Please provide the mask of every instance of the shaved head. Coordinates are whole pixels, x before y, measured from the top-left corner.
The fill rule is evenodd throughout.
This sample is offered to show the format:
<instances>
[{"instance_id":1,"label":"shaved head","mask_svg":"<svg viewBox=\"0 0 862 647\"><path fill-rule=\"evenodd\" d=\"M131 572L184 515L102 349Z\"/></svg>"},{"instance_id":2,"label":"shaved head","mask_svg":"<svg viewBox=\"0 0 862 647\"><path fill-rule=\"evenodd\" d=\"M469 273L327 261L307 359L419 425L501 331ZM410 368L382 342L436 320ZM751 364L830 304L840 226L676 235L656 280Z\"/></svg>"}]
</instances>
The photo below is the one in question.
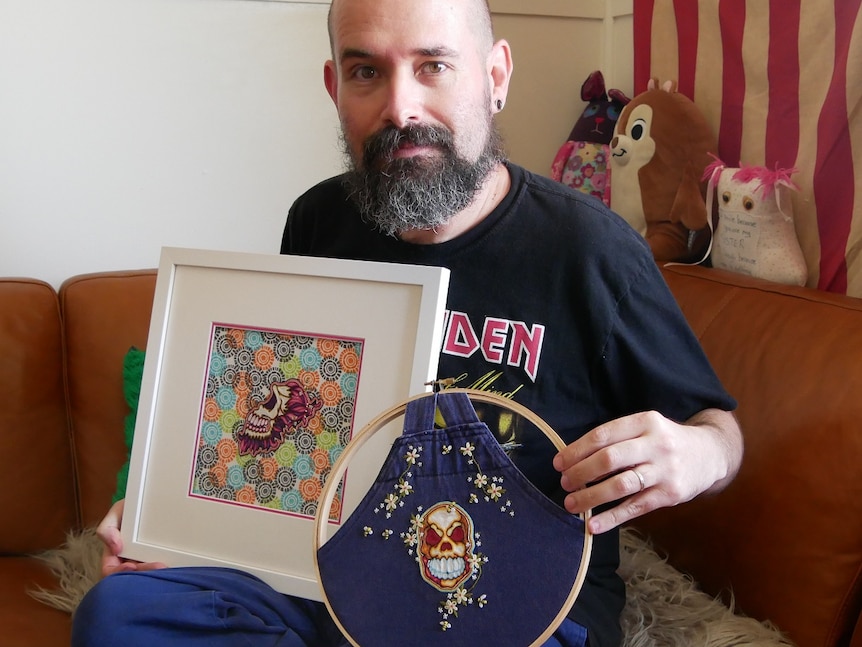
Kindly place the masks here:
<instances>
[{"instance_id":1,"label":"shaved head","mask_svg":"<svg viewBox=\"0 0 862 647\"><path fill-rule=\"evenodd\" d=\"M468 5L469 14L474 27L473 32L476 36L477 44L481 53L485 54L490 51L494 41L493 28L488 0L456 0ZM356 0L331 0L328 16L328 30L331 50L333 59L336 60L334 29L334 22L337 18L337 13L342 5L347 5ZM404 0L404 2L430 2L433 0Z\"/></svg>"}]
</instances>

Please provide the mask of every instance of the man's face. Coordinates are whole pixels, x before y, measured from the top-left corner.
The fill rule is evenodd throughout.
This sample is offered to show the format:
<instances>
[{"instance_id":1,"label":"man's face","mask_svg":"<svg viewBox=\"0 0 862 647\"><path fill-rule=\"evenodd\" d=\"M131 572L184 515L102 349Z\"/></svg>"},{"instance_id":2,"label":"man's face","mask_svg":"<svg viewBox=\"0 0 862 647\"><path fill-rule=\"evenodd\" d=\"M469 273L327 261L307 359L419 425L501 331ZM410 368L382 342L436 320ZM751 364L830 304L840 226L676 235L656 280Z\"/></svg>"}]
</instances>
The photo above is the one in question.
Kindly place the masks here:
<instances>
[{"instance_id":1,"label":"man's face","mask_svg":"<svg viewBox=\"0 0 862 647\"><path fill-rule=\"evenodd\" d=\"M474 0L339 0L333 10L331 27L335 60L326 63L325 82L341 117L345 148L353 165L352 187L363 211L396 210L398 214L367 213L388 233L409 228L433 228L469 204L488 173L502 156L492 118L492 79L489 62L490 35L477 34Z\"/></svg>"}]
</instances>

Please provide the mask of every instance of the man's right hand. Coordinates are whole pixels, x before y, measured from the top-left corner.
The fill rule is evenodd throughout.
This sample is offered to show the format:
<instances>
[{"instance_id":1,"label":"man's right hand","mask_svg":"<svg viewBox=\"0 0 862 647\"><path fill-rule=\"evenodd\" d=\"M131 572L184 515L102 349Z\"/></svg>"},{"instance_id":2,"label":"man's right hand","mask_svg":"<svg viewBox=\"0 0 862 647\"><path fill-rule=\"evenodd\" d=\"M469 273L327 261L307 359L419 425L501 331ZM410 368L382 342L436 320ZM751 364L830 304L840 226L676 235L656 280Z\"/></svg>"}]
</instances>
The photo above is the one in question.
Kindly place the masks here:
<instances>
[{"instance_id":1,"label":"man's right hand","mask_svg":"<svg viewBox=\"0 0 862 647\"><path fill-rule=\"evenodd\" d=\"M97 528L96 533L105 546L101 563L101 573L103 577L120 572L153 570L167 567L162 562L138 562L122 559L120 555L123 549L122 537L120 531L124 507L124 500L120 500L113 505Z\"/></svg>"}]
</instances>

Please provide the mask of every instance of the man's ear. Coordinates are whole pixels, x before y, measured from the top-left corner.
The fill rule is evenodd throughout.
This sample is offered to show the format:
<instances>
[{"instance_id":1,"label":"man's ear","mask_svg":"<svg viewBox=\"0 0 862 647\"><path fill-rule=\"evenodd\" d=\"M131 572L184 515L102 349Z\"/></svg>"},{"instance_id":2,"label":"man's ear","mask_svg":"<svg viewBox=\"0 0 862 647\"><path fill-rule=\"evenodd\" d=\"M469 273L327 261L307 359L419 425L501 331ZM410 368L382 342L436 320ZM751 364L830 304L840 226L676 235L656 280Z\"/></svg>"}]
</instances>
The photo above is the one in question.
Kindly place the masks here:
<instances>
[{"instance_id":1,"label":"man's ear","mask_svg":"<svg viewBox=\"0 0 862 647\"><path fill-rule=\"evenodd\" d=\"M338 77L337 68L335 62L331 60L327 60L324 66L324 82L327 92L337 107L338 103L337 98L338 96Z\"/></svg>"},{"instance_id":2,"label":"man's ear","mask_svg":"<svg viewBox=\"0 0 862 647\"><path fill-rule=\"evenodd\" d=\"M505 104L508 92L509 84L513 71L513 61L511 48L506 40L499 40L493 46L488 58L488 70L491 87L491 92L492 102L496 103L499 100Z\"/></svg>"}]
</instances>

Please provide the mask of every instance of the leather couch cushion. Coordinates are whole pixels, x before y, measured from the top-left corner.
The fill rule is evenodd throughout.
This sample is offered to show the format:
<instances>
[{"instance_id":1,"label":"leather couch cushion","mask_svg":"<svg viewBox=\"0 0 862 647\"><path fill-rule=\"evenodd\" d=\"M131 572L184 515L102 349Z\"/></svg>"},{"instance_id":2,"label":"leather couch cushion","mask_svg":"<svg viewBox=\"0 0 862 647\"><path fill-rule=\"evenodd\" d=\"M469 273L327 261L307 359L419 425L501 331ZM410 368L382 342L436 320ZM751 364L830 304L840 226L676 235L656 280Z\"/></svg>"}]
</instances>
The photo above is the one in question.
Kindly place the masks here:
<instances>
[{"instance_id":1,"label":"leather couch cushion","mask_svg":"<svg viewBox=\"0 0 862 647\"><path fill-rule=\"evenodd\" d=\"M124 440L124 419L129 411L123 396L122 370L123 358L131 346L145 350L157 273L153 270L143 270L82 275L67 280L60 288L60 301L66 329L67 365L72 432L75 444L83 526L89 527L97 524L109 508L116 484L115 479L106 479L105 474L115 474L125 460L127 451ZM110 429L116 430L116 434L105 434Z\"/></svg>"},{"instance_id":2,"label":"leather couch cushion","mask_svg":"<svg viewBox=\"0 0 862 647\"><path fill-rule=\"evenodd\" d=\"M673 565L694 574L707 593L734 592L737 605L747 614L777 623L798 645L847 644L862 594L862 478L862 374L858 363L862 353L862 300L752 280L717 270L675 266L663 273L723 383L733 395L743 395L737 412L745 438L746 452L738 478L718 497L703 497L677 508L657 511L636 523L673 556Z\"/></svg>"}]
</instances>

